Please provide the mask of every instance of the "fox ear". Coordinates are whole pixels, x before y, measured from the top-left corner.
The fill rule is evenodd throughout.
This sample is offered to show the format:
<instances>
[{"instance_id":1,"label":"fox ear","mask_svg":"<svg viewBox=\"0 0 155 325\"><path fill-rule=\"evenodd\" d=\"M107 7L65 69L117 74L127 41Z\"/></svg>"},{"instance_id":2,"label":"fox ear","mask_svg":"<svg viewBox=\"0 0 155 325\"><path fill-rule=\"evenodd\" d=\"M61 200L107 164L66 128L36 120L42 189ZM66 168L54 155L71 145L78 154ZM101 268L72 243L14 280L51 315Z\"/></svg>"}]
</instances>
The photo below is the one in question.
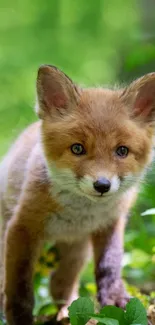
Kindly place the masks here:
<instances>
[{"instance_id":1,"label":"fox ear","mask_svg":"<svg viewBox=\"0 0 155 325\"><path fill-rule=\"evenodd\" d=\"M74 84L66 75L54 66L44 65L39 68L38 72L37 83L37 93L38 101L37 105L36 110L40 118L43 118L48 115L50 116L61 115L68 111L69 111L77 105L79 95L77 87Z\"/></svg>"},{"instance_id":2,"label":"fox ear","mask_svg":"<svg viewBox=\"0 0 155 325\"><path fill-rule=\"evenodd\" d=\"M146 123L155 124L155 73L149 73L138 79L130 84L123 92L121 96L123 100L128 106L129 107L131 116L142 122Z\"/></svg>"}]
</instances>

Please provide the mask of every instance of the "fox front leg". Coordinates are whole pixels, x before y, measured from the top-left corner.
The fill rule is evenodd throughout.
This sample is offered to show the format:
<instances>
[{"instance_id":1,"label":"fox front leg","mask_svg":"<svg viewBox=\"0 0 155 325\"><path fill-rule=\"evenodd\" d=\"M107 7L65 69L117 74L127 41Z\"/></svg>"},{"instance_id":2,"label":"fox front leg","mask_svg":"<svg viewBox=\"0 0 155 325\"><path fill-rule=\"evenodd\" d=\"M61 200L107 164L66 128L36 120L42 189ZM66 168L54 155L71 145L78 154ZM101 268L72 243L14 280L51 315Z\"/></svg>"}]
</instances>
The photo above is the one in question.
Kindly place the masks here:
<instances>
[{"instance_id":1,"label":"fox front leg","mask_svg":"<svg viewBox=\"0 0 155 325\"><path fill-rule=\"evenodd\" d=\"M106 305L115 305L124 308L129 299L129 297L125 290L121 277L121 265L123 253L123 236L124 232L125 218L120 218L116 224L108 230L101 231L93 235L93 243L95 259L95 271L99 303L103 306Z\"/></svg>"},{"instance_id":2,"label":"fox front leg","mask_svg":"<svg viewBox=\"0 0 155 325\"><path fill-rule=\"evenodd\" d=\"M39 242L30 232L25 226L16 222L11 222L7 229L5 241L5 259L4 288L5 292L4 299L4 304L6 316L9 325L20 325L18 324L27 325L27 324L31 325L33 322L32 312L34 304L33 293L33 273L34 261L36 261L38 246Z\"/></svg>"}]
</instances>

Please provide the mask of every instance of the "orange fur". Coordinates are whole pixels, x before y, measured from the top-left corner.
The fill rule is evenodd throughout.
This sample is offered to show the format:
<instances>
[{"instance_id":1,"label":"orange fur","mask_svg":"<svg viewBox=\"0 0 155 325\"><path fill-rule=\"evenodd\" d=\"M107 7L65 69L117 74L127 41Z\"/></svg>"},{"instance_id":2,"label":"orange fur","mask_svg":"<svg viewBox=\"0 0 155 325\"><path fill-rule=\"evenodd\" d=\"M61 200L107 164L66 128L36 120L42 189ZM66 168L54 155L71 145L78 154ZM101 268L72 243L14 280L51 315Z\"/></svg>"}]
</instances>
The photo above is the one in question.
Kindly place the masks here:
<instances>
[{"instance_id":1,"label":"orange fur","mask_svg":"<svg viewBox=\"0 0 155 325\"><path fill-rule=\"evenodd\" d=\"M51 280L51 291L54 298L65 301L65 306L60 311L58 318L66 314L66 306L77 296L78 280L78 275L87 258L89 243L92 243L95 255L96 277L99 299L101 304L112 303L123 306L128 298L121 283L120 276L124 229L128 212L136 197L144 170L150 163L152 159L155 99L154 95L155 83L155 73L149 74L134 82L127 89L113 90L100 88L82 89L74 85L72 81L59 70L51 66L44 66L39 69L37 81L38 102L37 113L42 120L29 127L18 139L0 166L0 207L2 216L1 229L1 245L0 266L1 286L0 291L1 301L4 294L4 308L9 325L32 324L33 292L32 288L33 270L41 248L45 240L54 240L60 251L61 260L59 268ZM110 180L111 184L110 191L101 196L94 190L93 183L101 176ZM79 143L84 146L86 154L79 156L74 155L70 149L73 143ZM130 152L126 158L120 158L116 153L118 146L127 146ZM111 281L111 288L106 286Z\"/></svg>"}]
</instances>

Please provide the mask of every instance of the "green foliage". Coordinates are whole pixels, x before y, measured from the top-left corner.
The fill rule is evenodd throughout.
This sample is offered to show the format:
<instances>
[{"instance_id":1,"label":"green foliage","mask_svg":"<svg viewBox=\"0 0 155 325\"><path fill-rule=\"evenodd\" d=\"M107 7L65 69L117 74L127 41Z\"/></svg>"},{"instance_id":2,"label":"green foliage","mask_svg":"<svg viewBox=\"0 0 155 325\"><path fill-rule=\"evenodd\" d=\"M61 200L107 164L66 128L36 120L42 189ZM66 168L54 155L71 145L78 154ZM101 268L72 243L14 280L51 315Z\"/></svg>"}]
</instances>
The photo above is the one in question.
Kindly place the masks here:
<instances>
[{"instance_id":1,"label":"green foliage","mask_svg":"<svg viewBox=\"0 0 155 325\"><path fill-rule=\"evenodd\" d=\"M93 303L90 299L83 297L81 297L72 303L72 305L68 308L69 312L69 314L71 325L84 325L88 322L91 317L90 314L91 316L94 312L94 307Z\"/></svg>"},{"instance_id":2,"label":"green foliage","mask_svg":"<svg viewBox=\"0 0 155 325\"><path fill-rule=\"evenodd\" d=\"M102 308L100 312L100 315L102 315L102 317L111 318L116 319L118 321L119 325L124 325L125 323L125 318L123 309L113 306L106 306Z\"/></svg>"},{"instance_id":3,"label":"green foliage","mask_svg":"<svg viewBox=\"0 0 155 325\"><path fill-rule=\"evenodd\" d=\"M123 309L113 306L107 306L103 308L102 308L100 312L96 314L93 314L93 309L94 309L92 301L88 298L79 298L78 300L74 301L68 309L69 309L69 314L71 325L85 325L90 319L94 319L98 321L98 325L104 324L105 325L147 325L147 316L146 311L139 299L135 298L131 299L127 305L126 306L126 310L124 311Z\"/></svg>"},{"instance_id":4,"label":"green foliage","mask_svg":"<svg viewBox=\"0 0 155 325\"><path fill-rule=\"evenodd\" d=\"M146 311L141 302L136 298L134 298L129 301L130 302L126 305L125 322L127 325L134 324L138 324L147 325L147 316Z\"/></svg>"}]
</instances>

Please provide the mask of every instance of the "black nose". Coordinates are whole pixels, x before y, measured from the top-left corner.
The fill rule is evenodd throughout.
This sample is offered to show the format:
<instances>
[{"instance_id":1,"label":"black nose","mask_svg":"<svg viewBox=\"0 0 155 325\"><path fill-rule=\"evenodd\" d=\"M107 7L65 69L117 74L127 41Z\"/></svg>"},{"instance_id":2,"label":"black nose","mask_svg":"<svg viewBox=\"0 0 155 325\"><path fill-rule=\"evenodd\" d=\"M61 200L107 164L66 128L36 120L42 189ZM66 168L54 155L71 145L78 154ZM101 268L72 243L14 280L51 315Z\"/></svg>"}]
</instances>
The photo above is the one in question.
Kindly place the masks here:
<instances>
[{"instance_id":1,"label":"black nose","mask_svg":"<svg viewBox=\"0 0 155 325\"><path fill-rule=\"evenodd\" d=\"M110 189L111 184L109 180L105 178L100 178L95 182L93 183L95 184L93 184L96 191L102 194L109 191Z\"/></svg>"}]
</instances>

